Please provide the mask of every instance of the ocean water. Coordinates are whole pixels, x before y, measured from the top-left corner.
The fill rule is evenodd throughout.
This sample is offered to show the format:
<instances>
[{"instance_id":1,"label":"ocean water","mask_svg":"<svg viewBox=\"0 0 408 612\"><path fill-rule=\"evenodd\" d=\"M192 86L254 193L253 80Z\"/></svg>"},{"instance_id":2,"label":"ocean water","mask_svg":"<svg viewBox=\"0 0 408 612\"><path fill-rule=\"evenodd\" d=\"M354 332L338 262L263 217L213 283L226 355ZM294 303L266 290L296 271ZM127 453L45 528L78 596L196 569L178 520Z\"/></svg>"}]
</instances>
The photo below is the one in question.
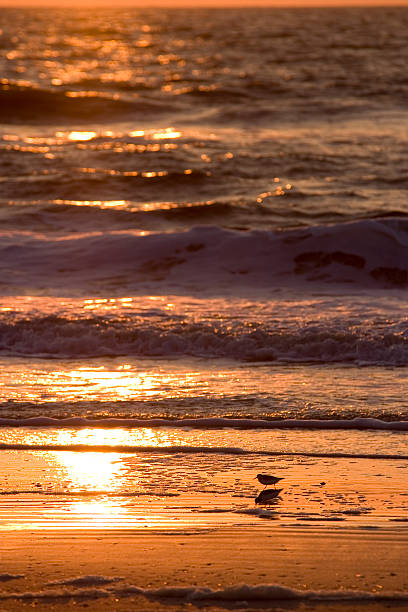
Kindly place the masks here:
<instances>
[{"instance_id":1,"label":"ocean water","mask_svg":"<svg viewBox=\"0 0 408 612\"><path fill-rule=\"evenodd\" d=\"M408 519L404 477L408 463L408 334L407 79L406 75L408 8L335 9L47 10L0 10L0 220L0 460L1 528L87 524L116 526L183 527L257 520L265 510L254 508L258 472L282 473L288 483L274 509L281 522L316 518L385 525Z\"/></svg>"}]
</instances>

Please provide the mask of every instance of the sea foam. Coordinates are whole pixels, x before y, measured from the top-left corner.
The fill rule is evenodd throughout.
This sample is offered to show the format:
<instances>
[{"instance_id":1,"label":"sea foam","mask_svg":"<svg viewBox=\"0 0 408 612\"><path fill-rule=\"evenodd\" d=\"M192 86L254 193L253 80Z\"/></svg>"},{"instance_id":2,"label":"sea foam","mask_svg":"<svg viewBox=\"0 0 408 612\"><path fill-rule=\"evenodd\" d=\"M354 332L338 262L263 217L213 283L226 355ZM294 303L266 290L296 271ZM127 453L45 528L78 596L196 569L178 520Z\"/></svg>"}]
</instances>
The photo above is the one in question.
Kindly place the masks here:
<instances>
[{"instance_id":1,"label":"sea foam","mask_svg":"<svg viewBox=\"0 0 408 612\"><path fill-rule=\"evenodd\" d=\"M351 419L270 419L217 417L172 419L173 418L99 418L95 419L83 417L76 417L58 418L43 416L26 418L0 418L0 427L24 427L53 428L57 429L66 428L85 428L89 427L106 428L140 428L144 427L155 428L165 427L176 428L212 429L265 429L269 430L276 429L309 429L332 430L338 429L351 430L365 430L408 431L408 421L384 421L380 419L359 417ZM229 449L229 452L240 452L240 449ZM177 447L187 453L187 447Z\"/></svg>"},{"instance_id":2,"label":"sea foam","mask_svg":"<svg viewBox=\"0 0 408 612\"><path fill-rule=\"evenodd\" d=\"M0 353L9 356L35 356L43 358L79 358L109 356L136 355L143 357L171 357L227 358L243 362L338 363L343 362L359 364L408 365L408 324L406 320L384 321L384 317L378 317L367 325L363 318L360 323L354 317L332 320L300 321L295 325L271 312L270 319L257 320L257 313L246 312L246 320L238 319L226 311L223 318L212 315L198 322L193 314L183 316L153 311L145 313L132 313L122 316L114 312L106 315L82 312L69 315L61 314L50 315L33 312L24 315L6 311L0 314Z\"/></svg>"},{"instance_id":3,"label":"sea foam","mask_svg":"<svg viewBox=\"0 0 408 612\"><path fill-rule=\"evenodd\" d=\"M236 609L244 609L248 607L248 603L261 604L290 601L298 602L335 603L391 603L400 604L408 601L408 592L404 591L384 592L374 592L355 590L301 590L277 584L248 585L244 584L215 589L205 586L166 586L155 588L147 588L129 584L124 584L120 586L110 586L105 581L105 577L92 577L100 581L93 584L107 584L106 588L75 588L76 584L71 581L67 588L61 589L45 589L38 591L0 593L0 600L4 601L11 600L29 601L34 600L94 600L111 596L117 598L141 596L164 604L173 605L182 603L200 606L207 603L230 609L231 604ZM79 585L83 578L79 577L73 580ZM84 585L89 577L84 577Z\"/></svg>"}]
</instances>

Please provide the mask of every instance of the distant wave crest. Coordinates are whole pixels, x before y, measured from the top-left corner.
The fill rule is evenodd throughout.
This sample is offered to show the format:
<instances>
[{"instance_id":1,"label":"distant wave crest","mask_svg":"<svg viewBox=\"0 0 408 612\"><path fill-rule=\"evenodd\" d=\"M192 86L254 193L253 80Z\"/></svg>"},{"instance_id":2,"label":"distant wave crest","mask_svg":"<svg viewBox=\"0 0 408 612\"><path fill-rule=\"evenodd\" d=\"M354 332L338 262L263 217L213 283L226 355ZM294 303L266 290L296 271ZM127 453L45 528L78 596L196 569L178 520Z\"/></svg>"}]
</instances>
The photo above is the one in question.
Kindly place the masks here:
<instances>
[{"instance_id":1,"label":"distant wave crest","mask_svg":"<svg viewBox=\"0 0 408 612\"><path fill-rule=\"evenodd\" d=\"M136 99L121 99L117 94L113 96L107 93L99 91L63 91L10 83L0 88L0 112L7 117L8 123L28 121L35 122L47 121L45 122L75 120L101 120L114 117L122 118L131 114L160 112L165 110L165 105L158 102Z\"/></svg>"}]
</instances>

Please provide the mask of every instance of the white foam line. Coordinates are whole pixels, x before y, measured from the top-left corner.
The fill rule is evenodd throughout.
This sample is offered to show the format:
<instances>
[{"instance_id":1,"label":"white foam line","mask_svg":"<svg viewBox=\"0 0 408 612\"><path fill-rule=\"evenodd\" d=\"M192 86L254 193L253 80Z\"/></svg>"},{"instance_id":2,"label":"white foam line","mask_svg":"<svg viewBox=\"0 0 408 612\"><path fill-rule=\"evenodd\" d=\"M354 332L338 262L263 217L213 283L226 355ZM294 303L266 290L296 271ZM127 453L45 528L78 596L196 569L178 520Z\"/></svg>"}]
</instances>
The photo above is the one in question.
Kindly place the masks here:
<instances>
[{"instance_id":1,"label":"white foam line","mask_svg":"<svg viewBox=\"0 0 408 612\"><path fill-rule=\"evenodd\" d=\"M89 599L94 600L94 599L110 597L113 594L109 591L104 589L98 589L78 589L74 591L66 589L48 589L37 591L18 592L0 593L0 601L11 600L21 600L25 601L40 600L51 600Z\"/></svg>"},{"instance_id":2,"label":"white foam line","mask_svg":"<svg viewBox=\"0 0 408 612\"><path fill-rule=\"evenodd\" d=\"M145 589L137 587L126 587L114 591L116 595L135 593L157 600L182 600L189 603L210 601L242 603L244 608L246 602L269 602L287 600L327 602L387 602L394 601L403 602L408 601L408 592L381 592L376 593L364 591L345 590L337 591L323 590L319 591L307 590L303 591L279 585L261 585L251 586L246 584L218 589L212 589L208 587L187 586L183 587L163 587L156 589Z\"/></svg>"},{"instance_id":3,"label":"white foam line","mask_svg":"<svg viewBox=\"0 0 408 612\"><path fill-rule=\"evenodd\" d=\"M353 590L300 590L276 584L254 585L239 585L216 589L203 586L167 586L154 589L150 588L144 588L133 585L124 585L120 587L94 588L80 588L80 585L90 583L106 584L106 578L85 576L65 581L72 589L46 589L38 591L0 593L0 600L44 600L91 599L105 598L110 596L119 597L129 597L142 596L148 599L170 604L187 603L199 606L206 602L215 602L220 606L228 607L233 604L236 609L247 608L248 603L264 604L282 601L312 602L321 603L399 603L408 602L408 592L404 591L396 592L373 592Z\"/></svg>"},{"instance_id":4,"label":"white foam line","mask_svg":"<svg viewBox=\"0 0 408 612\"><path fill-rule=\"evenodd\" d=\"M0 427L31 427L76 428L89 427L110 428L123 427L130 428L147 427L151 428L158 427L208 429L221 429L225 428L238 429L333 429L359 429L363 430L372 429L396 431L408 431L408 421L384 421L380 419L359 417L352 419L311 419L307 420L293 419L272 420L260 419L239 419L218 417L202 418L171 419L159 418L121 418L89 419L81 417L75 417L59 419L45 416L40 416L23 419L7 418L0 419Z\"/></svg>"}]
</instances>

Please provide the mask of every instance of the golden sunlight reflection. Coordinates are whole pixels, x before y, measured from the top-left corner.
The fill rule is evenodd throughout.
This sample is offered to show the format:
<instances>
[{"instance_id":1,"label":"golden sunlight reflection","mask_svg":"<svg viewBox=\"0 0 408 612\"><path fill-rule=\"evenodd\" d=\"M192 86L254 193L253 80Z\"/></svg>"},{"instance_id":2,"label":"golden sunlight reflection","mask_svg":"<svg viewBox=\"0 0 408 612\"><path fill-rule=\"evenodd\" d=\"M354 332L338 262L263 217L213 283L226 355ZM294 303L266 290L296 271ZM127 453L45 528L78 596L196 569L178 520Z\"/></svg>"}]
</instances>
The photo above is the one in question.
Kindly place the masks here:
<instances>
[{"instance_id":1,"label":"golden sunlight reflection","mask_svg":"<svg viewBox=\"0 0 408 612\"><path fill-rule=\"evenodd\" d=\"M55 372L52 382L54 393L58 393L59 397L67 397L67 393L73 393L81 396L81 400L90 400L103 397L107 399L124 400L136 399L142 400L154 397L166 398L187 397L193 389L195 394L208 392L209 383L207 379L203 379L199 371L166 372L162 371L155 372L135 370L135 366L129 363L123 363L114 367L98 366L84 366L63 373ZM173 306L170 302L165 308L171 311ZM216 378L227 378L222 374L216 374Z\"/></svg>"},{"instance_id":2,"label":"golden sunlight reflection","mask_svg":"<svg viewBox=\"0 0 408 612\"><path fill-rule=\"evenodd\" d=\"M162 385L170 382L171 378L168 376L159 377L150 375L146 373L133 373L129 371L130 367L126 368L126 364L115 371L111 370L101 370L97 368L79 368L68 373L69 378L78 380L83 384L92 385L94 392L113 390L117 397L129 397L133 395L140 394L147 396L151 396L155 395Z\"/></svg>"},{"instance_id":3,"label":"golden sunlight reflection","mask_svg":"<svg viewBox=\"0 0 408 612\"><path fill-rule=\"evenodd\" d=\"M119 452L81 452L69 450L65 451L45 451L42 457L48 464L48 478L52 478L46 489L61 494L65 514L63 521L64 527L85 525L89 528L126 525L148 527L163 519L151 515L151 508L144 503L146 486L146 470L142 469L138 460L134 463L134 467L129 474L129 467L124 459L130 457ZM72 444L107 445L111 446L128 444L157 447L174 444L171 433L145 428L129 431L122 429L115 430L88 428L79 430L39 431L30 432L33 437L40 436L43 443L55 443L68 446ZM129 494L135 502L129 501ZM142 503L138 497L142 495Z\"/></svg>"},{"instance_id":4,"label":"golden sunlight reflection","mask_svg":"<svg viewBox=\"0 0 408 612\"><path fill-rule=\"evenodd\" d=\"M202 436L201 431L186 435L183 430L162 428L158 429L147 427L134 427L130 429L120 428L106 428L94 426L85 428L43 429L30 429L24 430L24 443L41 448L48 453L48 448L54 463L61 456L61 465L68 467L76 475L75 480L81 479L82 485L87 481L92 482L95 476L101 482L110 482L113 477L118 478L121 472L112 467L113 463L120 462L122 450L131 450L136 452L137 448L159 449L175 446L184 446L190 444L192 434L195 442L199 444ZM1 443L16 444L21 443L21 430L10 428L2 431L0 437ZM85 446L90 447L89 451L74 450ZM76 453L84 455L82 460L73 457ZM53 452L55 447L62 450ZM106 452L102 452L102 447L106 447ZM101 449L97 451L95 446Z\"/></svg>"},{"instance_id":5,"label":"golden sunlight reflection","mask_svg":"<svg viewBox=\"0 0 408 612\"><path fill-rule=\"evenodd\" d=\"M164 140L177 139L182 136L182 132L171 127L161 129L157 129L153 131L135 130L129 132L128 135L134 138L143 138L147 139L150 138L154 140Z\"/></svg>"},{"instance_id":6,"label":"golden sunlight reflection","mask_svg":"<svg viewBox=\"0 0 408 612\"><path fill-rule=\"evenodd\" d=\"M97 200L64 200L58 199L53 201L55 204L76 206L93 207L97 207L102 209L113 208L123 208L128 206L128 201L124 200L109 200L105 201Z\"/></svg>"},{"instance_id":7,"label":"golden sunlight reflection","mask_svg":"<svg viewBox=\"0 0 408 612\"><path fill-rule=\"evenodd\" d=\"M76 430L59 430L56 436L52 441L60 445L79 444L84 444L92 446L125 446L129 445L155 447L171 446L173 443L181 444L180 435L159 430L144 427L130 430L120 429L88 428Z\"/></svg>"},{"instance_id":8,"label":"golden sunlight reflection","mask_svg":"<svg viewBox=\"0 0 408 612\"><path fill-rule=\"evenodd\" d=\"M88 131L73 131L68 134L68 139L74 141L86 141L96 137L96 132Z\"/></svg>"},{"instance_id":9,"label":"golden sunlight reflection","mask_svg":"<svg viewBox=\"0 0 408 612\"><path fill-rule=\"evenodd\" d=\"M169 139L180 138L182 134L180 131L177 131L171 128L164 129L166 130L155 132L153 135L153 139Z\"/></svg>"},{"instance_id":10,"label":"golden sunlight reflection","mask_svg":"<svg viewBox=\"0 0 408 612\"><path fill-rule=\"evenodd\" d=\"M5 368L0 378L6 380L0 388L0 399L5 398L31 402L60 401L86 402L95 400L117 402L119 413L125 408L121 401L132 401L143 402L152 400L161 400L160 414L167 409L162 400L174 401L182 398L197 397L218 397L237 394L240 389L248 389L248 377L233 372L228 369L219 370L212 368L201 371L192 364L187 368L175 361L167 369L160 365L153 367L151 361L141 363L132 359L126 360L115 358L104 364L80 362L74 368L72 363L66 362L62 368L55 368L52 363L39 363L29 372L21 368ZM83 309L103 312L105 308L112 309L116 305L92 302L83 304ZM117 308L133 308L132 298L122 298L124 302L118 302ZM174 303L168 302L160 306L171 313L175 308Z\"/></svg>"},{"instance_id":11,"label":"golden sunlight reflection","mask_svg":"<svg viewBox=\"0 0 408 612\"><path fill-rule=\"evenodd\" d=\"M61 501L54 508L51 517L46 516L46 525L52 527L53 523L58 523L60 527L68 528L79 527L94 528L145 527L153 526L153 523L160 521L160 517L151 516L151 508L142 503L128 503L126 496L129 492L137 494L143 489L138 470L133 471L131 481L126 477L122 461L123 457L120 453L80 452L64 451L66 452L45 452L49 469L57 482L53 485L62 493ZM115 440L119 440L127 432L99 430L85 430L77 433L82 437L87 437L94 442L100 442L109 438L111 443ZM72 432L60 432L61 438L72 438ZM36 517L39 522L44 527L44 517ZM28 522L25 528L33 528L36 526Z\"/></svg>"},{"instance_id":12,"label":"golden sunlight reflection","mask_svg":"<svg viewBox=\"0 0 408 612\"><path fill-rule=\"evenodd\" d=\"M114 501L107 499L97 499L99 500L85 501L75 501L70 504L70 511L77 513L75 514L89 515L89 518L92 518L92 522L101 522L105 523L104 519L110 516L115 517L120 513L126 513L126 508L122 506Z\"/></svg>"},{"instance_id":13,"label":"golden sunlight reflection","mask_svg":"<svg viewBox=\"0 0 408 612\"><path fill-rule=\"evenodd\" d=\"M58 131L60 132L56 132L56 138L66 138L71 141L87 141L92 139L96 137L97 133L93 131L76 131L64 132Z\"/></svg>"},{"instance_id":14,"label":"golden sunlight reflection","mask_svg":"<svg viewBox=\"0 0 408 612\"><path fill-rule=\"evenodd\" d=\"M49 455L50 462L61 475L61 481L66 489L73 491L103 491L114 492L119 490L120 486L120 479L121 465L119 462L121 455L118 453L67 452L50 452Z\"/></svg>"}]
</instances>

